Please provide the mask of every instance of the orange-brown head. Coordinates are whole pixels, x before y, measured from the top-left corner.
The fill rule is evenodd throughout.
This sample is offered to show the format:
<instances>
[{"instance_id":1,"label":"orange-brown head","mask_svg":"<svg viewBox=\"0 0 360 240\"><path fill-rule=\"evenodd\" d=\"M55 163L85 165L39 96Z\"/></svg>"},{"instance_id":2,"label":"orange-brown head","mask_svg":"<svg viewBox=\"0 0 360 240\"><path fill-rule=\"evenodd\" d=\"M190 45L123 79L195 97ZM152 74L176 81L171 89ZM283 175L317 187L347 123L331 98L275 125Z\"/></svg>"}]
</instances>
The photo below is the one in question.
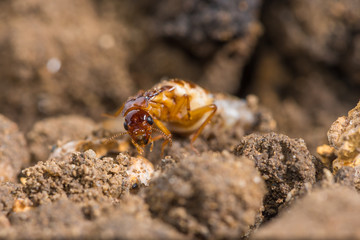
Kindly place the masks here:
<instances>
[{"instance_id":1,"label":"orange-brown head","mask_svg":"<svg viewBox=\"0 0 360 240\"><path fill-rule=\"evenodd\" d=\"M134 109L129 111L125 114L125 116L124 127L135 143L141 146L145 146L148 143L151 136L153 124L153 119L150 115L150 114L145 111L141 109Z\"/></svg>"}]
</instances>

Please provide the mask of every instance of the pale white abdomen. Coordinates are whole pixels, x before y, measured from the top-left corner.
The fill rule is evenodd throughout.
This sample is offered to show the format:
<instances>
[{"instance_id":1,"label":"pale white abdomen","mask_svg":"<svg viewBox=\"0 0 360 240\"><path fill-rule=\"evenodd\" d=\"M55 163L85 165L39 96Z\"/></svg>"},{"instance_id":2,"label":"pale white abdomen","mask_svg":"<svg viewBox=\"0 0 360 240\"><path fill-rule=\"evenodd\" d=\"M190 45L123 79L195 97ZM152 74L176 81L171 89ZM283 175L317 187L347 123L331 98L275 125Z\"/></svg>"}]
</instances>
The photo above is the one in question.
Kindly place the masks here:
<instances>
[{"instance_id":1,"label":"pale white abdomen","mask_svg":"<svg viewBox=\"0 0 360 240\"><path fill-rule=\"evenodd\" d=\"M171 80L159 84L168 86L172 86L174 89L175 96L178 97L186 95L189 96L190 102L190 110L192 111L203 107L208 105L213 104L214 100L213 95L209 92L199 86L189 82L181 80ZM206 119L209 116L210 112L206 112L198 120L194 121L189 121L189 123L179 122L167 122L165 123L169 130L173 132L184 134L189 134L197 130ZM186 114L184 107L182 115Z\"/></svg>"}]
</instances>

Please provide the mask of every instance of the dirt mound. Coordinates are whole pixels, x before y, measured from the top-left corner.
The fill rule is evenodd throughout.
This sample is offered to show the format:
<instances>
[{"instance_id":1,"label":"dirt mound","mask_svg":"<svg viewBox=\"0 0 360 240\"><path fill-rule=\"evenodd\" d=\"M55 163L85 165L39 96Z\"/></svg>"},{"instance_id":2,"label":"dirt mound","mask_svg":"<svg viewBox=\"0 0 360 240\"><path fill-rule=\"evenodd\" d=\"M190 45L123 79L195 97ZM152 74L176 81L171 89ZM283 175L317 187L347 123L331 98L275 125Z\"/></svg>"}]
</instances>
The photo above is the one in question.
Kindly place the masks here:
<instances>
[{"instance_id":1,"label":"dirt mound","mask_svg":"<svg viewBox=\"0 0 360 240\"><path fill-rule=\"evenodd\" d=\"M234 238L242 236L249 230L249 226L254 224L256 215L260 209L263 196L265 191L263 183L252 162L246 158L238 158L227 152L219 153L207 152L198 157L194 156L182 159L178 164L166 170L159 177L154 179L151 185L146 190L146 200L154 217L160 218L164 221L174 226L180 231L187 234L191 237L220 238Z\"/></svg>"},{"instance_id":2,"label":"dirt mound","mask_svg":"<svg viewBox=\"0 0 360 240\"><path fill-rule=\"evenodd\" d=\"M35 163L39 161L43 161L47 160L49 156L52 149L57 145L61 145L72 140L79 140L83 139L87 136L90 136L92 131L95 129L95 123L91 119L80 116L74 115L68 115L70 116L65 116L53 118L47 118L41 121L38 121L27 135L27 140L29 144L30 153L32 154L32 162Z\"/></svg>"},{"instance_id":3,"label":"dirt mound","mask_svg":"<svg viewBox=\"0 0 360 240\"><path fill-rule=\"evenodd\" d=\"M32 210L21 212L14 212L9 215L10 224L4 228L0 230L0 237L9 238L28 238L32 239L45 238L100 238L139 239L143 238L166 239L180 239L184 237L168 226L156 220L151 219L147 213L146 205L140 200L136 198L131 198L127 200L126 207L119 206L115 207L108 202L103 202L102 206L94 204L91 206L102 211L99 216L91 221L84 214L84 207L65 198L63 198L53 203L46 203ZM137 230L131 230L135 225Z\"/></svg>"},{"instance_id":4,"label":"dirt mound","mask_svg":"<svg viewBox=\"0 0 360 240\"><path fill-rule=\"evenodd\" d=\"M316 190L304 198L299 200L287 211L280 215L278 219L274 220L254 234L253 239L305 239L358 239L360 235L357 227L358 217L360 213L360 197L358 193L345 187L333 187L328 189Z\"/></svg>"},{"instance_id":5,"label":"dirt mound","mask_svg":"<svg viewBox=\"0 0 360 240\"><path fill-rule=\"evenodd\" d=\"M309 152L306 147L305 142L301 139L293 139L281 134L270 133L265 135L252 134L243 138L240 144L235 148L235 155L247 157L252 160L264 179L268 190L264 200L264 205L265 209L263 212L264 217L268 219L276 215L280 206L300 194L308 185L310 186L315 183L316 168L314 164L315 158Z\"/></svg>"},{"instance_id":6,"label":"dirt mound","mask_svg":"<svg viewBox=\"0 0 360 240\"><path fill-rule=\"evenodd\" d=\"M30 158L26 142L23 133L19 131L18 126L13 122L7 118L0 114L0 182L7 181L11 181L15 182L19 173L20 169L24 167L29 164Z\"/></svg>"},{"instance_id":7,"label":"dirt mound","mask_svg":"<svg viewBox=\"0 0 360 240\"><path fill-rule=\"evenodd\" d=\"M79 202L89 200L103 201L105 199L111 199L114 201L118 200L122 194L130 188L124 179L126 176L126 164L128 163L125 158L116 160L112 158L97 159L94 151L90 150L84 153L74 153L72 156L61 159L51 159L45 162L39 162L34 166L23 170L24 178L24 186L23 190L32 201L36 205L44 203L48 201L53 201L65 196L72 200Z\"/></svg>"}]
</instances>

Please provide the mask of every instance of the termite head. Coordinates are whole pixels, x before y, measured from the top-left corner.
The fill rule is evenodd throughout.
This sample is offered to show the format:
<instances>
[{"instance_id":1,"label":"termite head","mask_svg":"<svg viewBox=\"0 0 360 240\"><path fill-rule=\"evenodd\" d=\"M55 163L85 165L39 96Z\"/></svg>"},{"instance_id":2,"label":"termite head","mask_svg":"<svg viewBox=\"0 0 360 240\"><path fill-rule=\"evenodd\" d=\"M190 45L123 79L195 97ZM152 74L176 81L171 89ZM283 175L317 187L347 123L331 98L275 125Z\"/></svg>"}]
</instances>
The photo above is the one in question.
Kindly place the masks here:
<instances>
[{"instance_id":1,"label":"termite head","mask_svg":"<svg viewBox=\"0 0 360 240\"><path fill-rule=\"evenodd\" d=\"M145 146L148 143L151 136L153 124L153 119L150 115L150 114L145 111L141 109L135 109L130 111L125 114L125 116L124 127L135 143L141 146Z\"/></svg>"}]
</instances>

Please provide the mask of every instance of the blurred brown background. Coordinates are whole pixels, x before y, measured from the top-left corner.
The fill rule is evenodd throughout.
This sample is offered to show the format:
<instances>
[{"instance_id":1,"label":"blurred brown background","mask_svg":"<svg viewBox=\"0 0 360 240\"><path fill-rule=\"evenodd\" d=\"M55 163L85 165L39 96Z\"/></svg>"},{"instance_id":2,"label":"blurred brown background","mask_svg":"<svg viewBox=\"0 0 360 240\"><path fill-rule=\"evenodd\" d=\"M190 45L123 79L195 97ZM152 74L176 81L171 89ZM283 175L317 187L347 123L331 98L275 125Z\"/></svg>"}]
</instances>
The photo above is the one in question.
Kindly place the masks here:
<instances>
[{"instance_id":1,"label":"blurred brown background","mask_svg":"<svg viewBox=\"0 0 360 240\"><path fill-rule=\"evenodd\" d=\"M31 0L2 0L0 6L0 113L17 122L22 130L28 131L37 120L50 116L77 113L100 121L102 113L115 111L127 98L139 89L147 89L161 79L176 77L194 81L215 92L227 92L244 98L249 93L257 94L262 104L270 109L278 123L279 131L294 137L303 137L311 150L326 141L326 132L332 122L356 105L360 91L360 1L354 0L335 1L305 0L285 1L238 0L230 1L218 0L204 1L196 0L152 1L138 0L134 1L66 0L51 1Z\"/></svg>"}]
</instances>

